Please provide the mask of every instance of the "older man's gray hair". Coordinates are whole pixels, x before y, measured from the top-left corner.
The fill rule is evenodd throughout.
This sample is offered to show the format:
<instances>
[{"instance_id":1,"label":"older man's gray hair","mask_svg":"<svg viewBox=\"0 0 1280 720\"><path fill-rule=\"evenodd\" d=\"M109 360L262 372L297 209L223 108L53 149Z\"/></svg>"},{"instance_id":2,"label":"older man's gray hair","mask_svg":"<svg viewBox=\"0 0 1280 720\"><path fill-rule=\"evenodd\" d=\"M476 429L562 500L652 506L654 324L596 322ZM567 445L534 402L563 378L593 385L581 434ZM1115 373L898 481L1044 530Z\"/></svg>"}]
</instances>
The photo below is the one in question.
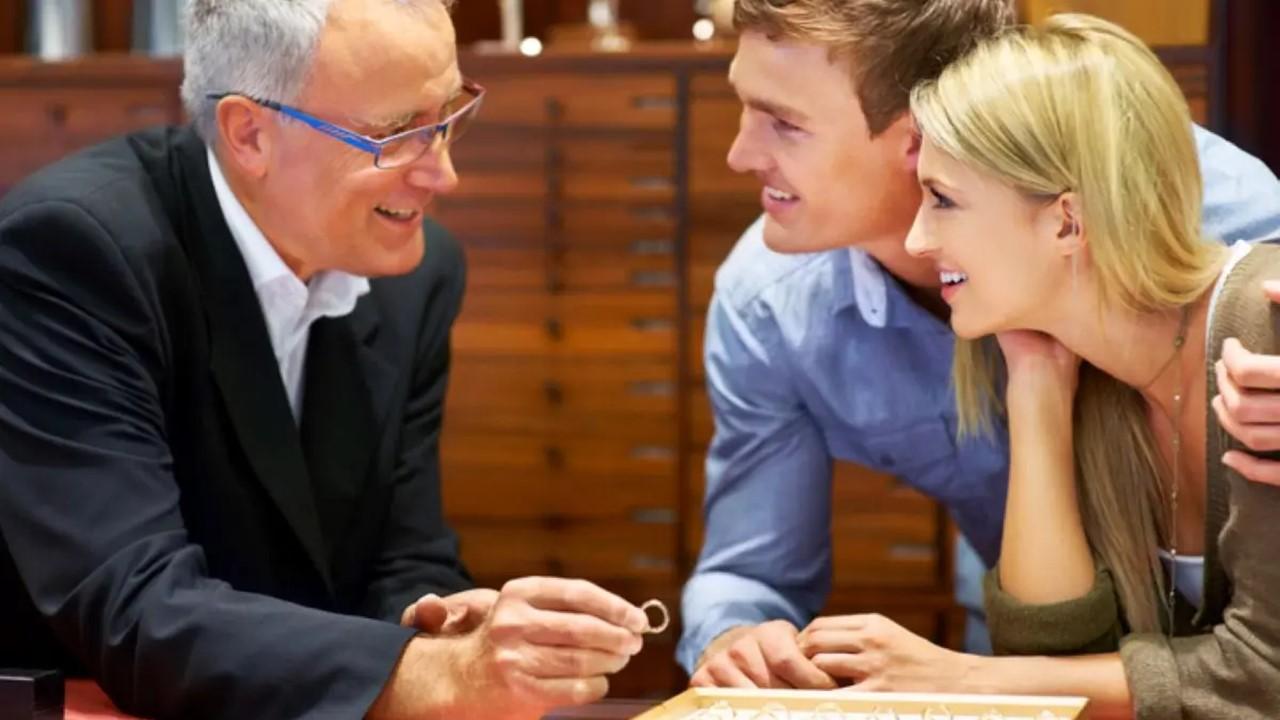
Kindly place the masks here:
<instances>
[{"instance_id":1,"label":"older man's gray hair","mask_svg":"<svg viewBox=\"0 0 1280 720\"><path fill-rule=\"evenodd\" d=\"M215 111L216 103L208 98L209 94L233 92L256 98L291 104L301 92L306 81L332 0L189 0L185 24L184 79L180 93L187 113L193 119L197 133L209 144L217 139ZM408 6L442 4L449 9L454 0L385 0L393 4Z\"/></svg>"}]
</instances>

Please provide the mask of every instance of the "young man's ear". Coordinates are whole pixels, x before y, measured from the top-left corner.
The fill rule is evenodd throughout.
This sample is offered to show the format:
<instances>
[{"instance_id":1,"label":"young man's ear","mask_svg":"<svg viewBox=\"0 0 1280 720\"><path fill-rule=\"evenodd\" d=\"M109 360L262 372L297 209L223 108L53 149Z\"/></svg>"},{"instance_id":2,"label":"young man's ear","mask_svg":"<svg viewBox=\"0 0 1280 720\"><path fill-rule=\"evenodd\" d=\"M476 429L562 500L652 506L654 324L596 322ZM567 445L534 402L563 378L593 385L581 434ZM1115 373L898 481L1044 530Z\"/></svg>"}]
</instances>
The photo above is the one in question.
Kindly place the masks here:
<instances>
[{"instance_id":1,"label":"young man's ear","mask_svg":"<svg viewBox=\"0 0 1280 720\"><path fill-rule=\"evenodd\" d=\"M895 119L880 135L901 150L897 154L902 160L904 168L913 174L917 172L919 154L922 142L922 136L910 112L905 112Z\"/></svg>"}]
</instances>

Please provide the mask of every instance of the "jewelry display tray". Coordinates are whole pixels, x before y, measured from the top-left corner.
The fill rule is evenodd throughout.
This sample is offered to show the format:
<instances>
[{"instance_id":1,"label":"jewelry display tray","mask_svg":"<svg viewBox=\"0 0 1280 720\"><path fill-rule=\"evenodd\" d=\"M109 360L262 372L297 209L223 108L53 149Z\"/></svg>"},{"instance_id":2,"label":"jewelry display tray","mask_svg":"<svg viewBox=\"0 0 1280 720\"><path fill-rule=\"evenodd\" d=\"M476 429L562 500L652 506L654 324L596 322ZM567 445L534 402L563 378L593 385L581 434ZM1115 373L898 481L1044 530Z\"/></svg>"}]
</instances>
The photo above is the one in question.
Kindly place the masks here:
<instances>
[{"instance_id":1,"label":"jewelry display tray","mask_svg":"<svg viewBox=\"0 0 1280 720\"><path fill-rule=\"evenodd\" d=\"M1075 720L1085 718L1086 698L1074 697L853 692L849 691L745 690L694 688L676 696L633 720Z\"/></svg>"}]
</instances>

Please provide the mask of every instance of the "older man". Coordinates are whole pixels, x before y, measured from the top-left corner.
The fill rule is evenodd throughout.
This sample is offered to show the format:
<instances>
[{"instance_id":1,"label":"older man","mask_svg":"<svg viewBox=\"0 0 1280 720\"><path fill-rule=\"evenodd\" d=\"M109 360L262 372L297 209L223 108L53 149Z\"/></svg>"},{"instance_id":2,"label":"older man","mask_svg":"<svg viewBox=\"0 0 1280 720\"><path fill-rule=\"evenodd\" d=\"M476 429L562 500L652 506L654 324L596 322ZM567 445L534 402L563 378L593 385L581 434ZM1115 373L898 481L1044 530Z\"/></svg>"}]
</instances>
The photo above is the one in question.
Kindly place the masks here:
<instances>
[{"instance_id":1,"label":"older man","mask_svg":"<svg viewBox=\"0 0 1280 720\"><path fill-rule=\"evenodd\" d=\"M117 139L50 167L13 191L0 206L0 666L86 669L125 711L160 717L285 718L532 717L553 706L596 699L639 646L645 616L632 604L582 581L516 580L499 591L472 590L440 508L437 447L449 359L448 336L465 284L460 250L423 219L432 197L456 186L448 150L478 109L483 91L458 74L452 24L442 0L194 0L190 7L184 100L195 127L155 130Z\"/></svg>"}]
</instances>

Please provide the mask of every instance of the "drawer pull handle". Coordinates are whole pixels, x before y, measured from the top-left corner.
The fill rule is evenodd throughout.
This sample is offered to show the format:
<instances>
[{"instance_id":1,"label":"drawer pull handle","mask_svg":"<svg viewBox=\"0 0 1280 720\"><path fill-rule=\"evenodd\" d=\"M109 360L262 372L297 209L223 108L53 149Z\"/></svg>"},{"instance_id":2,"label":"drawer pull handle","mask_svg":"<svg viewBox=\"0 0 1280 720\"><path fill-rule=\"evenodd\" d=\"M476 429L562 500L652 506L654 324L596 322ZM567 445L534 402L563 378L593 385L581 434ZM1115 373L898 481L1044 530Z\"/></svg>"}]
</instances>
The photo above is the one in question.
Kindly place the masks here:
<instances>
[{"instance_id":1,"label":"drawer pull handle","mask_svg":"<svg viewBox=\"0 0 1280 720\"><path fill-rule=\"evenodd\" d=\"M668 381L636 381L628 384L627 388L628 394L633 396L648 397L670 397L674 395L675 391L675 383Z\"/></svg>"},{"instance_id":2,"label":"drawer pull handle","mask_svg":"<svg viewBox=\"0 0 1280 720\"><path fill-rule=\"evenodd\" d=\"M670 571L674 569L674 562L669 558L647 554L636 554L631 557L630 566L635 570L664 571Z\"/></svg>"},{"instance_id":3,"label":"drawer pull handle","mask_svg":"<svg viewBox=\"0 0 1280 720\"><path fill-rule=\"evenodd\" d=\"M639 332L667 332L673 330L674 324L672 320L665 318L633 318L630 322L631 328Z\"/></svg>"},{"instance_id":4,"label":"drawer pull handle","mask_svg":"<svg viewBox=\"0 0 1280 720\"><path fill-rule=\"evenodd\" d=\"M674 525L678 516L675 511L669 508L640 508L632 511L630 515L631 521L638 524L667 525Z\"/></svg>"},{"instance_id":5,"label":"drawer pull handle","mask_svg":"<svg viewBox=\"0 0 1280 720\"><path fill-rule=\"evenodd\" d=\"M629 178L629 184L633 189L652 190L668 190L672 188L674 184L671 178L660 176L639 176Z\"/></svg>"},{"instance_id":6,"label":"drawer pull handle","mask_svg":"<svg viewBox=\"0 0 1280 720\"><path fill-rule=\"evenodd\" d=\"M544 385L544 392L548 403L555 406L559 406L563 403L564 397L563 389L560 383L555 381L547 381Z\"/></svg>"},{"instance_id":7,"label":"drawer pull handle","mask_svg":"<svg viewBox=\"0 0 1280 720\"><path fill-rule=\"evenodd\" d=\"M676 101L673 96L665 95L642 95L633 97L631 103L634 108L642 110L660 110L671 109L675 107Z\"/></svg>"},{"instance_id":8,"label":"drawer pull handle","mask_svg":"<svg viewBox=\"0 0 1280 720\"><path fill-rule=\"evenodd\" d=\"M674 242L668 239L649 239L634 241L629 247L630 254L640 256L667 255L674 253Z\"/></svg>"},{"instance_id":9,"label":"drawer pull handle","mask_svg":"<svg viewBox=\"0 0 1280 720\"><path fill-rule=\"evenodd\" d=\"M896 560L924 560L933 558L935 553L935 549L932 545L917 543L896 543L889 546L888 552L889 557Z\"/></svg>"},{"instance_id":10,"label":"drawer pull handle","mask_svg":"<svg viewBox=\"0 0 1280 720\"><path fill-rule=\"evenodd\" d=\"M674 451L670 447L657 445L642 445L633 447L630 452L630 458L637 460L662 461L669 461L673 459L675 455Z\"/></svg>"},{"instance_id":11,"label":"drawer pull handle","mask_svg":"<svg viewBox=\"0 0 1280 720\"><path fill-rule=\"evenodd\" d=\"M159 118L163 118L167 115L166 110L162 107L151 105L133 105L128 108L128 114L135 119L143 119L152 117Z\"/></svg>"},{"instance_id":12,"label":"drawer pull handle","mask_svg":"<svg viewBox=\"0 0 1280 720\"><path fill-rule=\"evenodd\" d=\"M672 217L671 210L664 207L640 207L631 209L631 214L635 219L645 221L671 221Z\"/></svg>"},{"instance_id":13,"label":"drawer pull handle","mask_svg":"<svg viewBox=\"0 0 1280 720\"><path fill-rule=\"evenodd\" d=\"M638 271L631 274L631 285L638 287L646 287L650 288L655 287L665 288L674 287L676 280L674 273L667 271Z\"/></svg>"}]
</instances>

